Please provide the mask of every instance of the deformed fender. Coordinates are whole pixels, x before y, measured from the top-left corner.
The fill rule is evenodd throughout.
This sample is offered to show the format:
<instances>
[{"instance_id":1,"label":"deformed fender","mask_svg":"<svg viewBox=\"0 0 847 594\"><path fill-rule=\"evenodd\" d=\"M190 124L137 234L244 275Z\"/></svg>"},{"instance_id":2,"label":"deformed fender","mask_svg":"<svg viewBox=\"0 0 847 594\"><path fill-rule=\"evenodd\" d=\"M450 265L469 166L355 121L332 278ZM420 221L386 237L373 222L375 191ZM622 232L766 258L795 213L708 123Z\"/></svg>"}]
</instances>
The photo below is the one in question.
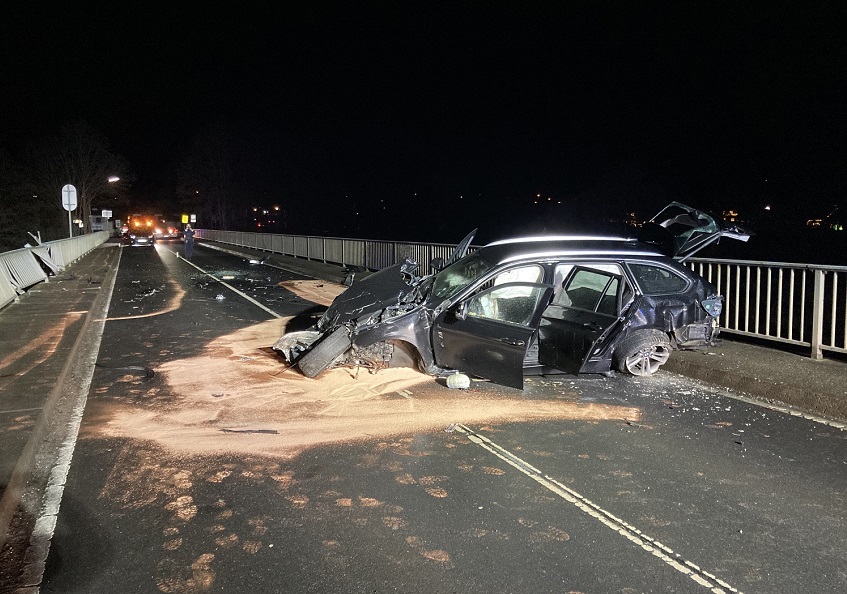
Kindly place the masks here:
<instances>
[{"instance_id":1,"label":"deformed fender","mask_svg":"<svg viewBox=\"0 0 847 594\"><path fill-rule=\"evenodd\" d=\"M418 352L421 358L422 367L427 370L436 368L430 336L431 321L427 311L420 307L412 311L381 322L375 325L355 331L352 337L354 347L366 347L381 341L402 340L412 345Z\"/></svg>"}]
</instances>

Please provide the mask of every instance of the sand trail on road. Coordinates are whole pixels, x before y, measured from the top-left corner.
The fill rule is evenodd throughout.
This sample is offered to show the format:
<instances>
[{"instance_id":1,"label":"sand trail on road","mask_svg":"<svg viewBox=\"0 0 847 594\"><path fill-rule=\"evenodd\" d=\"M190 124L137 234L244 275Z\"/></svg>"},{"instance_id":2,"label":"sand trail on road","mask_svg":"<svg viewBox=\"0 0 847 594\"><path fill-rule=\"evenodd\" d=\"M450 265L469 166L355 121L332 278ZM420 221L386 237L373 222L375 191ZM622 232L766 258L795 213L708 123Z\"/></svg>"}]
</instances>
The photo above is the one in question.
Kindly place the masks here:
<instances>
[{"instance_id":1,"label":"sand trail on road","mask_svg":"<svg viewBox=\"0 0 847 594\"><path fill-rule=\"evenodd\" d=\"M578 398L542 400L525 398L520 392L502 394L484 390L448 390L429 376L408 368L387 368L376 373L344 368L330 370L313 379L305 378L297 369L288 369L286 363L269 348L283 333L290 317L259 323L211 341L199 356L166 363L154 371L167 383L159 389L156 403L142 400L135 404L102 402L101 410L108 422L98 425L98 435L152 440L179 452L214 454L228 452L290 456L317 445L441 430L453 423L473 424L558 419L605 420L640 419L638 408L576 402ZM163 392L173 398L160 398Z\"/></svg>"}]
</instances>

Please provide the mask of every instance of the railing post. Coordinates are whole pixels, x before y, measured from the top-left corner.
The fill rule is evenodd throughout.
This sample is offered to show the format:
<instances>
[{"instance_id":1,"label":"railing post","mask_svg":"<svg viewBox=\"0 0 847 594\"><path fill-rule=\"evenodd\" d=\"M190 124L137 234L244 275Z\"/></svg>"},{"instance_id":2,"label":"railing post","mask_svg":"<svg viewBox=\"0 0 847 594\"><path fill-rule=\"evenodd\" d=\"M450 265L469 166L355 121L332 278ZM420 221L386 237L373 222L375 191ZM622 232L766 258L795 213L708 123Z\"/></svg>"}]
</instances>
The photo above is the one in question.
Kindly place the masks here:
<instances>
[{"instance_id":1,"label":"railing post","mask_svg":"<svg viewBox=\"0 0 847 594\"><path fill-rule=\"evenodd\" d=\"M821 348L823 331L824 290L824 271L817 268L814 272L813 305L811 342L811 358L816 359L823 359L823 353Z\"/></svg>"}]
</instances>

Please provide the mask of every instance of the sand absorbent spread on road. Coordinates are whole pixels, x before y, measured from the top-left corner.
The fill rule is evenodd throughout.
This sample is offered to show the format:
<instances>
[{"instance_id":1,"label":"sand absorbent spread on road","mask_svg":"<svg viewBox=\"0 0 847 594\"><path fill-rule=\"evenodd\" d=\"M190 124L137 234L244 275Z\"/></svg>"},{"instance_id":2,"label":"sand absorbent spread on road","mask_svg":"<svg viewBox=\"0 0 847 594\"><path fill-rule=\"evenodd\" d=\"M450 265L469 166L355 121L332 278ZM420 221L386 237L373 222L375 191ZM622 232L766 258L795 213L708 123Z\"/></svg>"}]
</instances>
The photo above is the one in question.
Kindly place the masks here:
<instances>
[{"instance_id":1,"label":"sand absorbent spread on road","mask_svg":"<svg viewBox=\"0 0 847 594\"><path fill-rule=\"evenodd\" d=\"M578 396L528 399L518 390L450 390L430 376L409 368L386 368L373 373L366 369L339 368L328 370L312 380L290 366L269 347L284 333L289 317L259 323L210 341L198 356L166 363L154 370L167 386L157 386L155 403L144 399L136 403L102 401L96 405L104 422L95 425L99 437L120 437L150 440L177 452L204 454L230 452L294 457L307 448L324 444L384 438L388 436L442 430L455 423L476 424L561 419L575 419L588 421L640 419L638 408L578 402ZM311 301L326 305L345 287L320 281L292 281L285 287Z\"/></svg>"}]
</instances>

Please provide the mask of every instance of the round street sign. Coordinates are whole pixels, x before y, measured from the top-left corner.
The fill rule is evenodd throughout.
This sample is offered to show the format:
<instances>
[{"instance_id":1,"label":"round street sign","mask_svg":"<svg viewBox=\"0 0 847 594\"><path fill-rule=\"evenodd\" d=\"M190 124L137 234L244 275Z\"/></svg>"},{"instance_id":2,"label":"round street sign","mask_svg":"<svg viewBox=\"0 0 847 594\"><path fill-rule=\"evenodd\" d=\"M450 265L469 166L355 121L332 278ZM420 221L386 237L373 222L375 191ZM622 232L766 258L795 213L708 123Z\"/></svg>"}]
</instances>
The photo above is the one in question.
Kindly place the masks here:
<instances>
[{"instance_id":1,"label":"round street sign","mask_svg":"<svg viewBox=\"0 0 847 594\"><path fill-rule=\"evenodd\" d=\"M62 205L65 210L72 211L77 208L77 192L75 186L68 184L62 188Z\"/></svg>"}]
</instances>

